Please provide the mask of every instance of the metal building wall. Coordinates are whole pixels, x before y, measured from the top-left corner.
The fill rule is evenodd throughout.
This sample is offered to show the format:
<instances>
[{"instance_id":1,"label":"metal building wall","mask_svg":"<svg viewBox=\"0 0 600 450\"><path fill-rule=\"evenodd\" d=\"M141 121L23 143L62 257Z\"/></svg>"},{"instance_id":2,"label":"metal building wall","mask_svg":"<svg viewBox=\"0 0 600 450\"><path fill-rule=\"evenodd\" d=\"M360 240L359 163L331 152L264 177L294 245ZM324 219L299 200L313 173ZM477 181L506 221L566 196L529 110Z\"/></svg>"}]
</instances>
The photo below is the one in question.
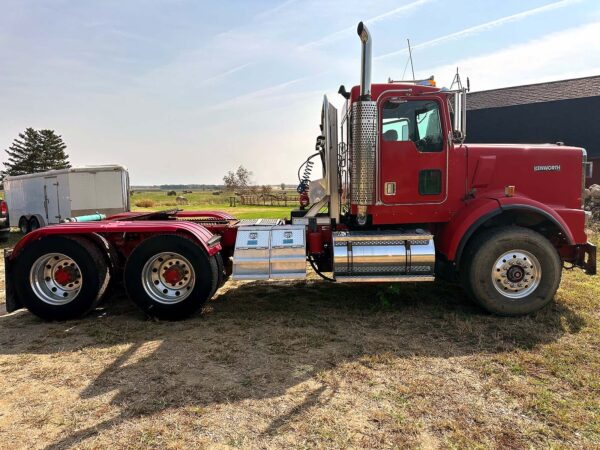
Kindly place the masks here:
<instances>
[{"instance_id":1,"label":"metal building wall","mask_svg":"<svg viewBox=\"0 0 600 450\"><path fill-rule=\"evenodd\" d=\"M586 149L590 160L594 161L594 170L593 177L588 183L600 183L600 96L592 97L482 109L471 110L467 111L467 142L488 143L546 143L563 142L567 145L578 146Z\"/></svg>"}]
</instances>

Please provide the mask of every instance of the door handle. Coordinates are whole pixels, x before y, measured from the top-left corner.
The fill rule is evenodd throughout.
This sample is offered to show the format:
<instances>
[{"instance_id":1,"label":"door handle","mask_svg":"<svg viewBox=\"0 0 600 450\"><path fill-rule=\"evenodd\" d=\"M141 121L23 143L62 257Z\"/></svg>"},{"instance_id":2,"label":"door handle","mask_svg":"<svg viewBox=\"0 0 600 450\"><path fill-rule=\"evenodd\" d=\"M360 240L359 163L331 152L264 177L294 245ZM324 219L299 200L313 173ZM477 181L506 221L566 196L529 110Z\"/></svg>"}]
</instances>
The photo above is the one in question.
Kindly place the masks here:
<instances>
[{"instance_id":1,"label":"door handle","mask_svg":"<svg viewBox=\"0 0 600 450\"><path fill-rule=\"evenodd\" d=\"M385 182L384 187L384 191L385 195L395 195L396 193L396 182Z\"/></svg>"}]
</instances>

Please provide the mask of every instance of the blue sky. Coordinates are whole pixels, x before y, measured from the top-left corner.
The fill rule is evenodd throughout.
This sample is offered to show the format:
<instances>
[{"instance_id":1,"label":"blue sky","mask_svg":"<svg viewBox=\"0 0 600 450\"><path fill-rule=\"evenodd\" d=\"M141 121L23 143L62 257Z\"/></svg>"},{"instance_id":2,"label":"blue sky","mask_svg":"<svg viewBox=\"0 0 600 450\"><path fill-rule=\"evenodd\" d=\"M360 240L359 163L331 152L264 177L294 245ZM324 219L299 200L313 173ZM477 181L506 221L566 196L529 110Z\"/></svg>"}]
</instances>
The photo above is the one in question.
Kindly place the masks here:
<instances>
[{"instance_id":1,"label":"blue sky","mask_svg":"<svg viewBox=\"0 0 600 450\"><path fill-rule=\"evenodd\" d=\"M341 107L337 89L341 83L349 87L358 83L360 47L355 31L358 21L365 20L373 36L373 82L401 77L407 64L406 37L411 39L417 78L435 75L440 85L448 85L457 66L464 77L469 76L473 90L600 74L600 0L468 1L418 0L387 1L354 0L334 1L298 0L249 1L125 0L112 1L54 0L0 0L3 13L0 17L0 148L4 150L25 127L54 129L64 137L74 165L119 163L128 166L133 184L190 183L219 183L226 171L242 164L253 171L257 183L294 182L297 166L314 148L323 93Z\"/></svg>"}]
</instances>

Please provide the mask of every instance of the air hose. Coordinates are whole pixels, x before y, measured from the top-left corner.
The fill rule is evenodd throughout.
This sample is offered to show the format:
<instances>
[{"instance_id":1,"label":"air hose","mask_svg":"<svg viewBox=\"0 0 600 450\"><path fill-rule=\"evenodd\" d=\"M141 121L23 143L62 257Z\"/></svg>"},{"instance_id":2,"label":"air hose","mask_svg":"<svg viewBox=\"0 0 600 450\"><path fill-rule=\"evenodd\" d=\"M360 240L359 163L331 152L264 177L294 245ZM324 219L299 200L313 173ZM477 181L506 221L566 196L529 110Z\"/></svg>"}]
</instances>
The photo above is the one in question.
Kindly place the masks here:
<instances>
[{"instance_id":1,"label":"air hose","mask_svg":"<svg viewBox=\"0 0 600 450\"><path fill-rule=\"evenodd\" d=\"M319 276L325 280L332 282L336 282L336 280L323 274L317 267L311 255L310 257L310 254L307 258L310 264L313 269Z\"/></svg>"},{"instance_id":2,"label":"air hose","mask_svg":"<svg viewBox=\"0 0 600 450\"><path fill-rule=\"evenodd\" d=\"M317 152L307 158L307 160L299 167L298 172L298 176L299 184L297 188L297 192L301 194L308 191L308 188L311 174L314 163L312 159L320 154L320 152ZM304 171L301 177L300 173L304 166Z\"/></svg>"}]
</instances>

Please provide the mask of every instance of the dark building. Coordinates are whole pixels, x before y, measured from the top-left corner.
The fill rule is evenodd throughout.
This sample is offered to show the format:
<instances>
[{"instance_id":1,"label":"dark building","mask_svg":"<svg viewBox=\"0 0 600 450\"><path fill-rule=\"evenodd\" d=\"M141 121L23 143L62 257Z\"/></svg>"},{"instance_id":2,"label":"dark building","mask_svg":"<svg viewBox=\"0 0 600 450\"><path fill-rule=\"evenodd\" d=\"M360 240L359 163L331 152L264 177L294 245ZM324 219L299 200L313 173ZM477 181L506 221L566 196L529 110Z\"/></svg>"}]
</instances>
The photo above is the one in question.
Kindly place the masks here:
<instances>
[{"instance_id":1,"label":"dark building","mask_svg":"<svg viewBox=\"0 0 600 450\"><path fill-rule=\"evenodd\" d=\"M589 77L526 85L469 93L467 101L467 142L488 143L549 143L562 142L566 145L582 147L586 149L589 160L594 162L594 172L592 180L588 179L587 183L600 183L600 76Z\"/></svg>"}]
</instances>

